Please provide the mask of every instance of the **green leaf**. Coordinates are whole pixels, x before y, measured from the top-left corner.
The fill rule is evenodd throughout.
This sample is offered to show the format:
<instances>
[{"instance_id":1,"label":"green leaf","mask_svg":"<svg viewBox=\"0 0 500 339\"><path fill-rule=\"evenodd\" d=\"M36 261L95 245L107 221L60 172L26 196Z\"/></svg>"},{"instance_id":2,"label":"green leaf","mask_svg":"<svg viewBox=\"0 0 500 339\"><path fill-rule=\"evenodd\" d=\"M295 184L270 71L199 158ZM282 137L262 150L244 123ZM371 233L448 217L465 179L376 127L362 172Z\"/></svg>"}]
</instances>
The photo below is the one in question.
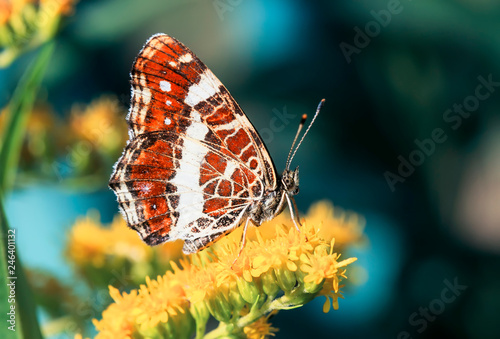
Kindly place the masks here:
<instances>
[{"instance_id":1,"label":"green leaf","mask_svg":"<svg viewBox=\"0 0 500 339\"><path fill-rule=\"evenodd\" d=\"M36 307L31 290L23 270L16 246L16 240L18 236L18 230L9 228L2 201L6 192L12 185L16 171L21 147L27 121L35 100L41 82L54 48L54 43L51 42L44 46L37 57L27 69L20 80L7 109L6 123L1 134L2 138L0 148L0 271L0 310L3 315L0 327L0 338L12 338L21 339L26 338L41 339L42 337L36 316Z\"/></svg>"},{"instance_id":2,"label":"green leaf","mask_svg":"<svg viewBox=\"0 0 500 339\"><path fill-rule=\"evenodd\" d=\"M23 76L20 80L9 103L6 114L6 122L4 129L0 135L2 138L0 146L0 194L5 195L6 191L13 185L15 175L18 163L24 134L29 115L31 111L44 74L54 49L54 43L50 42L42 48L38 56L26 70Z\"/></svg>"},{"instance_id":3,"label":"green leaf","mask_svg":"<svg viewBox=\"0 0 500 339\"><path fill-rule=\"evenodd\" d=\"M7 339L21 339L25 338L34 339L42 339L42 337L36 316L36 307L32 293L21 265L21 262L17 252L16 241L19 236L17 229L10 229L8 225L7 220L3 206L2 197L0 194L0 233L1 237L0 246L0 309L2 322L0 324L0 338Z\"/></svg>"}]
</instances>

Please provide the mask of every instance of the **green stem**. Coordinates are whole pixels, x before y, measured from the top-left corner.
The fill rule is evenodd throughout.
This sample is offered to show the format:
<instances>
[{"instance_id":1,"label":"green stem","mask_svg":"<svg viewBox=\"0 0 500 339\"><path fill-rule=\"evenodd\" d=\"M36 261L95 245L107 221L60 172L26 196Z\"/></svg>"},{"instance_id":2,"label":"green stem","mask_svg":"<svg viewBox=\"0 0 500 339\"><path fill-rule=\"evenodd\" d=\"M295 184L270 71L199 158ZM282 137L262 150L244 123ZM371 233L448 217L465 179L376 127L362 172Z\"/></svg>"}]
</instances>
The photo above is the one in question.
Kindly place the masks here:
<instances>
[{"instance_id":1,"label":"green stem","mask_svg":"<svg viewBox=\"0 0 500 339\"><path fill-rule=\"evenodd\" d=\"M6 191L12 186L17 167L24 134L28 118L33 106L42 79L54 49L54 43L52 42L46 45L39 54L37 58L26 70L18 84L11 99L8 107L5 126L1 134L0 155L0 195L5 195Z\"/></svg>"},{"instance_id":2,"label":"green stem","mask_svg":"<svg viewBox=\"0 0 500 339\"><path fill-rule=\"evenodd\" d=\"M195 319L196 323L196 334L195 339L201 339L205 336L204 335L206 328L206 324L208 320L208 318L204 321L200 321L199 319Z\"/></svg>"},{"instance_id":3,"label":"green stem","mask_svg":"<svg viewBox=\"0 0 500 339\"><path fill-rule=\"evenodd\" d=\"M304 293L302 288L298 285L290 294L284 295L275 300L269 299L259 308L253 306L249 313L235 322L229 323L220 323L218 327L204 336L203 339L212 339L219 338L242 332L243 328L251 324L266 315L275 310L284 310L296 308L303 306L307 302L313 299L317 294L312 294Z\"/></svg>"}]
</instances>

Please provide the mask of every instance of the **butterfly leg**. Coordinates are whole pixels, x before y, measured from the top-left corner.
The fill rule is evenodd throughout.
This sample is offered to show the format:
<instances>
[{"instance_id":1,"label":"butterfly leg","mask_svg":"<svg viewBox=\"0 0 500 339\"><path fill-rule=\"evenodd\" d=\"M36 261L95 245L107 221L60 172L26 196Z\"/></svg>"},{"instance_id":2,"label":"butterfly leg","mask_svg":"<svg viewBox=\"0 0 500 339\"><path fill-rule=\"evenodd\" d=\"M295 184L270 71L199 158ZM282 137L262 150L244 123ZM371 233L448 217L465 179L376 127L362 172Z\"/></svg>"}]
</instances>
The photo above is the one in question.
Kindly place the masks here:
<instances>
[{"instance_id":1,"label":"butterfly leg","mask_svg":"<svg viewBox=\"0 0 500 339\"><path fill-rule=\"evenodd\" d=\"M234 260L231 266L232 267L237 260L241 254L246 243L246 236L248 225L250 220L249 216L246 220L242 235L240 242L240 248L238 254Z\"/></svg>"},{"instance_id":2,"label":"butterfly leg","mask_svg":"<svg viewBox=\"0 0 500 339\"><path fill-rule=\"evenodd\" d=\"M298 232L300 232L299 225L302 226L300 222L301 221L297 219L298 212L296 212L296 205L294 199L287 194L285 194L285 195L290 212L292 220ZM293 205L292 203L293 201Z\"/></svg>"},{"instance_id":3,"label":"butterfly leg","mask_svg":"<svg viewBox=\"0 0 500 339\"><path fill-rule=\"evenodd\" d=\"M300 225L301 226L298 209L295 201L293 197L291 197L287 194L285 194L290 212L292 218L293 224L294 222L295 227L299 233L301 232L299 226ZM307 242L307 236L305 236Z\"/></svg>"}]
</instances>

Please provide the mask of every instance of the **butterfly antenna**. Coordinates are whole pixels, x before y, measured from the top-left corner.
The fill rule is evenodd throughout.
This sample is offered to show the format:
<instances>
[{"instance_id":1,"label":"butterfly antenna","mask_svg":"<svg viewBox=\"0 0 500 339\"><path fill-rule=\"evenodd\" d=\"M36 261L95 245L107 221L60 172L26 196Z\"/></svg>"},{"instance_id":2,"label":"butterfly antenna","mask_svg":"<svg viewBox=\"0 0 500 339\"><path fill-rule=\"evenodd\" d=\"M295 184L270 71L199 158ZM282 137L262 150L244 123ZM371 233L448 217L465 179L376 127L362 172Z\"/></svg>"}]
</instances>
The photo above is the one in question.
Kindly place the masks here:
<instances>
[{"instance_id":1,"label":"butterfly antenna","mask_svg":"<svg viewBox=\"0 0 500 339\"><path fill-rule=\"evenodd\" d=\"M299 142L292 155L288 157L286 165L286 169L289 169L289 167L296 153L304 139L317 117L326 99L322 99L318 105L317 109L314 116L305 132ZM296 136L293 145L292 143L292 148L299 133L302 128L303 124L305 121L306 114L304 114L301 121L301 125L299 125L299 129ZM291 149L290 152L291 154Z\"/></svg>"},{"instance_id":2,"label":"butterfly antenna","mask_svg":"<svg viewBox=\"0 0 500 339\"><path fill-rule=\"evenodd\" d=\"M307 118L307 114L303 114L302 117L301 122L300 120L299 126L293 141L287 158L286 165L286 169L289 169L290 163L290 158L295 144L302 129L305 124Z\"/></svg>"}]
</instances>

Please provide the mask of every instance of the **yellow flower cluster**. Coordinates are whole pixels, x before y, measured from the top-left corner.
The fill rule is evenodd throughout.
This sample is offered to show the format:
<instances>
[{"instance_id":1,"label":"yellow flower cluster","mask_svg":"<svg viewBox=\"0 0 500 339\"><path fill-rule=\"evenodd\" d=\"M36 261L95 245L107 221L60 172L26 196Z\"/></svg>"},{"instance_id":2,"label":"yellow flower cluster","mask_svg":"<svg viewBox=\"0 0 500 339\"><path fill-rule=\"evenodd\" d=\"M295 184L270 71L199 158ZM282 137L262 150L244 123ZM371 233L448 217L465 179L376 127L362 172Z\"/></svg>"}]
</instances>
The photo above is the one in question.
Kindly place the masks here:
<instances>
[{"instance_id":1,"label":"yellow flower cluster","mask_svg":"<svg viewBox=\"0 0 500 339\"><path fill-rule=\"evenodd\" d=\"M52 38L55 34L57 30L61 16L67 16L73 13L76 0L2 0L0 3L0 48L4 48L0 54L0 67L8 66L24 49L31 48L38 46Z\"/></svg>"},{"instance_id":2,"label":"yellow flower cluster","mask_svg":"<svg viewBox=\"0 0 500 339\"><path fill-rule=\"evenodd\" d=\"M307 216L308 222L318 226L319 235L324 239L330 239L335 238L335 245L342 250L345 246L360 242L364 240L364 233L363 235L365 221L363 217L353 212L347 212L338 207L334 207L332 203L328 201L320 201L320 202L312 205L308 211Z\"/></svg>"},{"instance_id":3,"label":"yellow flower cluster","mask_svg":"<svg viewBox=\"0 0 500 339\"><path fill-rule=\"evenodd\" d=\"M266 317L272 312L299 307L318 296L324 296L328 299L323 311L328 312L332 299L334 308L338 308L337 300L340 296L340 282L346 278L346 266L354 262L356 258L340 260L340 255L334 251L334 234L323 229L327 226L336 225L338 230L350 232L353 219L335 219L332 213L330 219L314 224L309 221L318 217L318 212L332 210L328 203L323 202L314 207L314 214L307 218L299 232L293 227L285 227L278 222L287 218L281 217L252 230L244 249L240 254L241 227L225 237L206 250L181 260L179 265L172 263L173 270L153 281L148 277L145 285L128 293L119 293L117 289L110 287L110 292L115 302L104 311L101 320L93 320L99 333L96 338L128 338L135 337L162 338L188 338L196 332L196 338L213 338L245 335L254 338L263 338L277 331L269 325ZM219 327L205 335L205 325L210 315L220 322ZM356 234L362 226L358 224ZM345 239L356 239L352 236Z\"/></svg>"},{"instance_id":4,"label":"yellow flower cluster","mask_svg":"<svg viewBox=\"0 0 500 339\"><path fill-rule=\"evenodd\" d=\"M91 102L89 105L74 105L72 108L69 122L69 126L72 136L80 140L88 141L92 146L108 155L115 156L118 150L122 149L125 143L125 138L127 131L127 126L126 122L123 118L123 108L118 104L118 100L111 96L103 96Z\"/></svg>"},{"instance_id":5,"label":"yellow flower cluster","mask_svg":"<svg viewBox=\"0 0 500 339\"><path fill-rule=\"evenodd\" d=\"M59 179L77 179L72 182L85 177L85 186L89 188L89 182L97 182L101 184L109 179L109 168L121 153L126 142L128 129L124 117L126 113L116 97L109 95L102 95L88 104L74 104L68 119L63 121L59 118L54 110L46 103L35 106L28 115L26 130L22 146L19 167L23 175L54 179L54 175ZM0 135L8 126L8 113L6 109L0 112Z\"/></svg>"},{"instance_id":6,"label":"yellow flower cluster","mask_svg":"<svg viewBox=\"0 0 500 339\"><path fill-rule=\"evenodd\" d=\"M259 339L271 336L275 336L275 332L279 332L277 328L273 328L268 321L270 317L273 313L277 313L277 311L273 311L275 312L271 312L269 316L259 318L258 320L244 328L244 334L247 339Z\"/></svg>"},{"instance_id":7,"label":"yellow flower cluster","mask_svg":"<svg viewBox=\"0 0 500 339\"><path fill-rule=\"evenodd\" d=\"M78 219L70 231L66 253L69 259L83 275L87 279L94 285L99 284L106 286L113 280L109 273L127 271L124 275L131 278L132 282L137 284L143 281L145 275L156 274L170 268L170 260L178 259L181 255L182 241L168 243L163 246L150 247L143 242L135 231L128 229L125 222L121 216L117 215L109 226L100 223L98 214L91 212L88 216Z\"/></svg>"}]
</instances>

